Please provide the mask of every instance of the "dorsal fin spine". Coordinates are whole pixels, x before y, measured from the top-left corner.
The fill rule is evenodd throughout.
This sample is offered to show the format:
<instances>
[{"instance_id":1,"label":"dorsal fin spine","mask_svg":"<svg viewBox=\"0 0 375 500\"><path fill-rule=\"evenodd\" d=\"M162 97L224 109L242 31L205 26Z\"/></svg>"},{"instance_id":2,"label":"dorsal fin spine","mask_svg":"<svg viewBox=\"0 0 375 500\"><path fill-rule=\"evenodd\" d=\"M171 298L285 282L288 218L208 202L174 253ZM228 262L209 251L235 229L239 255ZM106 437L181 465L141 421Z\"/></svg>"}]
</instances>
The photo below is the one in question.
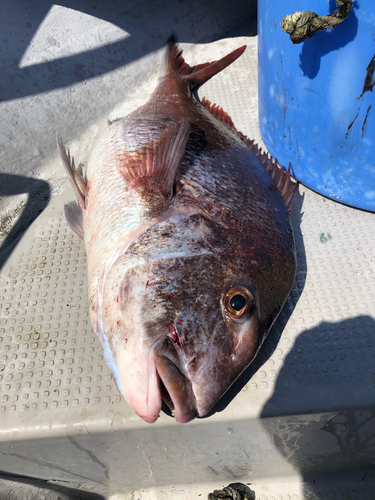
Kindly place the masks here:
<instances>
[{"instance_id":1,"label":"dorsal fin spine","mask_svg":"<svg viewBox=\"0 0 375 500\"><path fill-rule=\"evenodd\" d=\"M271 176L282 195L290 214L295 206L291 204L292 199L298 183L291 181L291 166L290 163L287 172L284 167L279 167L276 159L270 157L259 148L254 142L254 140L249 139L243 134L236 129L234 124L229 115L223 109L205 98L203 98L201 104L219 121L240 138L243 142L261 162Z\"/></svg>"}]
</instances>

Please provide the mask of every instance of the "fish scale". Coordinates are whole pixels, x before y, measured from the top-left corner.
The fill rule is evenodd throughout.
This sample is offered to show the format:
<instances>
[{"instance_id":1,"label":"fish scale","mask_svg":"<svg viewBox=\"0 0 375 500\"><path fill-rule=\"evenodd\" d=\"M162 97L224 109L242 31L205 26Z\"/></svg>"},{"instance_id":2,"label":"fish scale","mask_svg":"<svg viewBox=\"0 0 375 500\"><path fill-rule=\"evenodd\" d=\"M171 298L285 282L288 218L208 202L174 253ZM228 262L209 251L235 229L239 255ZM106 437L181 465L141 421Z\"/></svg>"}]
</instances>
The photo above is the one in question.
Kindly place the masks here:
<instances>
[{"instance_id":1,"label":"fish scale","mask_svg":"<svg viewBox=\"0 0 375 500\"><path fill-rule=\"evenodd\" d=\"M206 100L198 103L191 90L206 81L238 58L246 48L242 47L217 61L192 67L186 64L175 41L171 40L166 49L158 85L148 102L123 119L113 121L96 142L89 160L85 179L75 170L74 163L59 140L60 154L78 199L66 208L67 222L85 242L88 265L89 297L91 323L103 346L106 360L120 391L139 416L151 424L158 418L163 398L174 412L176 420L182 423L206 414L254 358L289 294L295 275L295 254L293 233L288 210L295 187L287 175L257 149L252 142L236 130L230 117L220 108Z\"/></svg>"}]
</instances>

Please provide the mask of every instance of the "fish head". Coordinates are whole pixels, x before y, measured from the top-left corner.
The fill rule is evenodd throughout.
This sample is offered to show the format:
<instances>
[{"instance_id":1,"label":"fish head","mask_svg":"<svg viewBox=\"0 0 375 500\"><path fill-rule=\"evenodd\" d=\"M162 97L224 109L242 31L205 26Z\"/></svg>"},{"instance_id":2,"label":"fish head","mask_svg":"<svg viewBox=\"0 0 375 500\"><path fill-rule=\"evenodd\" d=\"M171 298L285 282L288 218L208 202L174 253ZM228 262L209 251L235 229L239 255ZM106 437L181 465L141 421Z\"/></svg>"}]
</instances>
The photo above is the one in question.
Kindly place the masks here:
<instances>
[{"instance_id":1,"label":"fish head","mask_svg":"<svg viewBox=\"0 0 375 500\"><path fill-rule=\"evenodd\" d=\"M170 240L161 245L161 233L155 234L153 244L149 241L137 242L137 248L130 249L116 261L108 274L101 313L103 331L113 358L114 374L120 390L138 415L150 424L158 418L163 400L173 411L178 422L187 422L198 416L204 416L220 398L254 358L274 318L275 310L280 309L289 289L279 305L273 304L271 313L267 312L261 302L264 291L260 282L260 295L258 290L259 272L252 275L252 266L238 234L230 236L227 231L202 217L179 219L179 230L164 231L164 239ZM152 253L140 258L141 249L148 247Z\"/></svg>"}]
</instances>

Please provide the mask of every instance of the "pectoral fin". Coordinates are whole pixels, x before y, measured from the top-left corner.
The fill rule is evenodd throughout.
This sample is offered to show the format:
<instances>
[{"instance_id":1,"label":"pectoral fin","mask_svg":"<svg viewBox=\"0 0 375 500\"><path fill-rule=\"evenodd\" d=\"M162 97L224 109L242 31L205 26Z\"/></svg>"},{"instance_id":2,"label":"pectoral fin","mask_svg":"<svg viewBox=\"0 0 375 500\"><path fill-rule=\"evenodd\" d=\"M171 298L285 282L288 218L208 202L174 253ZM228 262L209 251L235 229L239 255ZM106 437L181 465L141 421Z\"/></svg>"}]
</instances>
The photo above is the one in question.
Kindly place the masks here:
<instances>
[{"instance_id":1,"label":"pectoral fin","mask_svg":"<svg viewBox=\"0 0 375 500\"><path fill-rule=\"evenodd\" d=\"M184 154L190 131L190 122L184 122L182 123L175 123L171 125L163 131L157 140L153 139L139 149L135 153L124 152L118 165L119 170L129 188L140 192L145 191L155 194L159 193L168 198L171 198L173 193L173 185L175 181L180 163Z\"/></svg>"}]
</instances>

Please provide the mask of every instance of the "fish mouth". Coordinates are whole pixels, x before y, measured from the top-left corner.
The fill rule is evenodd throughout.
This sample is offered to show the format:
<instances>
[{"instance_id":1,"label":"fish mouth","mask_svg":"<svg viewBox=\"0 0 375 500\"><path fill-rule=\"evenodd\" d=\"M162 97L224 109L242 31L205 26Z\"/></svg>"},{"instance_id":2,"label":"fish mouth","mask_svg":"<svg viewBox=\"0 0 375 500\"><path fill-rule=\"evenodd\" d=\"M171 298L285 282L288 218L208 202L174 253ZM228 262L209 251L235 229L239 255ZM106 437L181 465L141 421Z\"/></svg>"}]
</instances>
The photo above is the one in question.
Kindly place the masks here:
<instances>
[{"instance_id":1,"label":"fish mouth","mask_svg":"<svg viewBox=\"0 0 375 500\"><path fill-rule=\"evenodd\" d=\"M154 348L154 357L156 370L160 379L159 385L162 398L174 415L177 422L184 423L191 421L198 415L196 400L193 391L191 382L183 373L178 355L173 341L168 337L158 340Z\"/></svg>"}]
</instances>

